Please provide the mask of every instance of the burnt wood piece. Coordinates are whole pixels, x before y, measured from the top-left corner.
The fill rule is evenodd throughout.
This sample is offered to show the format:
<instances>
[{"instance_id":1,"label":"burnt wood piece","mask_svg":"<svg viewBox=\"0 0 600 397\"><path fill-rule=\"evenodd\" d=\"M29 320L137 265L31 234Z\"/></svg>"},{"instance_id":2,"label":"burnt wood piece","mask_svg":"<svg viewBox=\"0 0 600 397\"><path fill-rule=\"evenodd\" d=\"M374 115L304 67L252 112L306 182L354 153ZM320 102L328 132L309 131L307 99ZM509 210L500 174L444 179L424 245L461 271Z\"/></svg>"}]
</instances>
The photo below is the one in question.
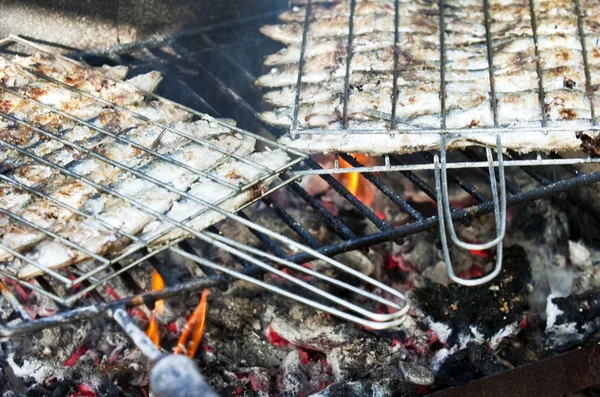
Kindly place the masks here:
<instances>
[{"instance_id":1,"label":"burnt wood piece","mask_svg":"<svg viewBox=\"0 0 600 397\"><path fill-rule=\"evenodd\" d=\"M561 396L567 393L577 391L600 384L600 346L595 344L553 357L487 377L456 387L431 394L430 397L500 397L511 396L516 397L543 396L548 397Z\"/></svg>"}]
</instances>

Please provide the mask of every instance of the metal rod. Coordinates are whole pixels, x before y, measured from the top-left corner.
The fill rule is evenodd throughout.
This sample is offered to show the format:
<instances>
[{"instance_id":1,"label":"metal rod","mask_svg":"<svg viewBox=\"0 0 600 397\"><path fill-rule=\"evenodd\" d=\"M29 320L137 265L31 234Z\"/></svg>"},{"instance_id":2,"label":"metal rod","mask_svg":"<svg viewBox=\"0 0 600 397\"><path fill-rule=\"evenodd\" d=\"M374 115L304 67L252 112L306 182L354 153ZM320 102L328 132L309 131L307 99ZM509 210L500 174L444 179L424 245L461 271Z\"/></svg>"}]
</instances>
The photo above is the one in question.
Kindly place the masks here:
<instances>
[{"instance_id":1,"label":"metal rod","mask_svg":"<svg viewBox=\"0 0 600 397\"><path fill-rule=\"evenodd\" d=\"M594 102L592 85L592 81L588 59L588 55L586 46L585 33L583 26L583 15L581 5L579 0L574 0L575 10L577 15L577 19L578 35L580 39L584 68L586 83L586 93L589 99L590 103L590 107L592 120L592 124L595 125L597 124Z\"/></svg>"},{"instance_id":2,"label":"metal rod","mask_svg":"<svg viewBox=\"0 0 600 397\"><path fill-rule=\"evenodd\" d=\"M300 56L298 64L298 74L296 84L296 90L294 104L293 118L290 130L290 133L293 138L297 136L299 112L302 82L302 78L305 60L305 54L308 37L309 28L311 11L312 11L312 0L307 0L305 10L305 16L303 26L302 40L300 50Z\"/></svg>"},{"instance_id":3,"label":"metal rod","mask_svg":"<svg viewBox=\"0 0 600 397\"><path fill-rule=\"evenodd\" d=\"M494 69L493 56L492 43L490 23L489 6L489 0L483 0L484 19L484 23L486 32L486 41L487 55L489 75L490 91L492 110L493 113L494 127L498 128L498 116L496 95L495 86L495 80Z\"/></svg>"},{"instance_id":4,"label":"metal rod","mask_svg":"<svg viewBox=\"0 0 600 397\"><path fill-rule=\"evenodd\" d=\"M390 126L393 131L396 127L397 123L396 115L397 111L398 81L399 71L399 50L400 52L399 43L400 37L399 33L400 19L400 0L394 0L394 44L393 48L394 60L393 81L392 104Z\"/></svg>"},{"instance_id":5,"label":"metal rod","mask_svg":"<svg viewBox=\"0 0 600 397\"><path fill-rule=\"evenodd\" d=\"M361 175L376 187L395 204L415 220L420 220L424 219L423 215L411 206L399 195L386 185L380 179L370 172L363 172ZM352 156L347 154L341 154L342 158L355 169L364 167L361 163Z\"/></svg>"},{"instance_id":6,"label":"metal rod","mask_svg":"<svg viewBox=\"0 0 600 397\"><path fill-rule=\"evenodd\" d=\"M337 180L331 176L326 174L318 174L324 180L338 193L358 210L362 214L378 228L383 231L391 229L391 226L382 220L368 207L363 203ZM316 161L311 158L307 158L304 162L314 169L323 169Z\"/></svg>"},{"instance_id":7,"label":"metal rod","mask_svg":"<svg viewBox=\"0 0 600 397\"><path fill-rule=\"evenodd\" d=\"M142 331L138 327L127 313L124 308L118 308L111 312L112 317L121 327L143 354L151 360L156 360L162 355L161 351L157 348L146 334Z\"/></svg>"},{"instance_id":8,"label":"metal rod","mask_svg":"<svg viewBox=\"0 0 600 397\"><path fill-rule=\"evenodd\" d=\"M529 0L531 23L533 34L534 46L536 61L536 70L538 77L538 91L542 120L542 126L545 127L547 126L547 122L546 113L544 109L545 99L544 84L539 47L538 43L537 26L536 18L535 13L535 4L534 0Z\"/></svg>"},{"instance_id":9,"label":"metal rod","mask_svg":"<svg viewBox=\"0 0 600 397\"><path fill-rule=\"evenodd\" d=\"M329 169L303 170L295 170L291 172L295 175L300 176L327 174L325 175L352 173L393 172L397 171L402 172L434 170L436 166L432 163L416 164L404 164L394 155L392 155L392 161L396 165L386 166L380 166L349 168ZM557 158L555 159L527 159L517 160L506 159L502 162L505 167L550 166L560 166L597 163L600 163L600 158ZM455 162L447 164L447 169L473 169L488 168L488 161L468 161L466 162ZM498 162L494 160L494 166L498 167ZM516 194L518 188L513 184ZM432 188L428 188L429 192L433 192ZM470 149L465 149L466 154Z\"/></svg>"},{"instance_id":10,"label":"metal rod","mask_svg":"<svg viewBox=\"0 0 600 397\"><path fill-rule=\"evenodd\" d=\"M440 53L440 99L441 111L440 126L442 130L446 128L446 83L445 76L446 58L445 54L446 50L445 41L445 20L444 11L445 5L444 0L438 0L439 15Z\"/></svg>"},{"instance_id":11,"label":"metal rod","mask_svg":"<svg viewBox=\"0 0 600 397\"><path fill-rule=\"evenodd\" d=\"M350 93L350 83L351 64L353 56L353 41L354 21L354 17L356 5L356 0L350 0L350 12L348 26L349 27L347 40L345 74L344 78L345 84L344 83L343 102L342 127L345 130L348 126L348 105Z\"/></svg>"}]
</instances>

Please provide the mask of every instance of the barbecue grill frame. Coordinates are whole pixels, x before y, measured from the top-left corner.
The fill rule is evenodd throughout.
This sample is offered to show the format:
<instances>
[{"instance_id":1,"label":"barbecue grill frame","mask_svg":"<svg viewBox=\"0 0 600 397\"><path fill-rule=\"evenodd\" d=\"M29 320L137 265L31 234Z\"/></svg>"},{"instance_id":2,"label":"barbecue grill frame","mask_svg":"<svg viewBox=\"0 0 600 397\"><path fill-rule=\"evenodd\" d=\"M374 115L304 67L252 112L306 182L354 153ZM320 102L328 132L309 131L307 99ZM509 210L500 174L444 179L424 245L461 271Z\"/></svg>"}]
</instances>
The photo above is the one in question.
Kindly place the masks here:
<instances>
[{"instance_id":1,"label":"barbecue grill frame","mask_svg":"<svg viewBox=\"0 0 600 397\"><path fill-rule=\"evenodd\" d=\"M330 226L347 241L322 247L302 225L298 223L268 197L261 199L265 204L273 208L282 221L295 231L307 244L321 253L329 256L394 240L419 232L437 227L437 217L425 217L383 183L373 172L397 170L435 200L435 192L427 183L411 171L418 170L433 170L434 166L431 155L424 153L425 161L421 164L402 165L402 158L395 155L385 156L385 168L373 168L365 167L349 155L337 154L356 168L352 169L326 170L309 157L304 163L334 186L341 196L349 200L359 212L371 220L377 217L372 210L358 206L356 198L328 174L350 172L362 172L364 177L372 183L405 212L409 214L415 221L402 226L394 227L380 220L377 226L382 232L366 236L357 236L342 222L323 207L297 183L298 177L307 174L304 170L294 171L292 175L286 175L291 190L298 194L325 219ZM525 192L507 180L507 189L512 195L507 201L509 206L557 194L571 188L600 181L600 172L584 174L572 165L599 161L589 156L583 159L562 159L540 153L532 160L523 160L514 153L508 153L513 159L505 160L506 166L520 166L542 184L542 188ZM223 282L227 277L222 274L206 271L208 277L176 286L166 290L150 292L140 296L124 298L106 305L115 307L125 304L130 307L145 303L151 304L166 293L175 294L216 285ZM2 326L0 334L24 333L42 327L81 319L84 314L88 317L103 314L97 305L58 314L56 317L24 322L14 329ZM165 38L99 51L88 52L89 55L104 55L139 48L150 48L167 44L177 49L176 53L186 56L186 49L177 43L179 39L191 35L202 35L206 36L219 27L211 27ZM452 219L467 223L472 217L491 212L493 208L492 202L486 199L468 181L450 174L450 178L481 203L467 210L452 209ZM216 88L232 98L244 110L254 116L258 113L253 107L217 77L191 57L187 57L187 61L210 79ZM575 177L555 182L527 166L560 165ZM468 161L460 163L449 163L447 168L486 167L488 163L479 158L477 153L467 150ZM285 255L277 243L268 237L255 232L268 249L280 256ZM312 255L305 252L292 255L289 259L297 264L312 259ZM255 275L260 273L260 269L246 263L242 272ZM47 294L45 290L17 280L25 287ZM208 51L220 51L216 44L207 42ZM125 273L130 267L121 267L114 276ZM246 78L253 78L252 73L246 72ZM154 255L148 254L146 259L152 259ZM246 23L246 19L234 23ZM232 66L239 67L230 59ZM86 53L77 53L80 57Z\"/></svg>"}]
</instances>

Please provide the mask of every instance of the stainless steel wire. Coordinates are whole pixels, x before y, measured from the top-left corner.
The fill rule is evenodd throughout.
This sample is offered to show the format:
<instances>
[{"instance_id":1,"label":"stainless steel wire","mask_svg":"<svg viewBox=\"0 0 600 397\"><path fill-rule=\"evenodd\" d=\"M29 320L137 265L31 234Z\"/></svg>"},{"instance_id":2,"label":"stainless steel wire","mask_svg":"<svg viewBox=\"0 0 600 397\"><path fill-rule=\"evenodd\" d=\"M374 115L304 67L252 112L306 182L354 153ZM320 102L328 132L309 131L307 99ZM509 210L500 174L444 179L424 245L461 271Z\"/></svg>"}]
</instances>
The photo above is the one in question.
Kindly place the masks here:
<instances>
[{"instance_id":1,"label":"stainless steel wire","mask_svg":"<svg viewBox=\"0 0 600 397\"><path fill-rule=\"evenodd\" d=\"M546 135L559 131L586 132L596 136L600 131L596 123L590 84L590 68L587 60L581 7L578 0L574 0L578 21L578 32L582 47L586 82L586 91L592 111L592 122L590 126L551 126L547 124L545 111L541 112L542 121L540 127L505 127L499 125L494 67L494 52L489 1L483 0L482 6L489 77L489 93L494 125L487 127L463 128L447 128L446 123L446 36L450 34L445 25L445 0L438 0L440 45L440 99L441 115L439 128L423 128L398 126L396 112L396 89L398 69L397 50L400 9L402 3L395 2L394 55L394 88L391 115L379 110L366 111L376 118L390 121L390 128L358 129L348 128L346 117L349 98L348 84L353 51L352 45L354 1L348 3L350 11L345 80L345 88L343 98L344 119L340 129L299 128L298 109L302 106L300 94L303 69L299 68L294 107L294 117L290 132L292 138L302 135L340 135L344 137L350 135L387 134L391 135L414 134L439 136L440 155L433 156L433 161L407 165L392 165L387 154L382 161L374 161L376 165L360 167L341 167L337 159L338 153L334 153L334 163L329 168L301 170L295 171L296 175L317 175L425 170L433 170L435 178L441 239L449 278L464 285L477 285L489 280L500 271L502 258L500 254L506 226L506 185L504 177L504 167L550 166L598 163L600 159L588 155L580 158L547 158L538 152L535 159L503 159L503 149L500 136L508 134L542 133ZM490 181L497 233L496 239L483 244L468 244L459 240L453 227L448 194L447 169L482 168L489 167ZM497 262L492 274L476 280L464 280L454 274L448 253L447 232L453 243L464 249L486 249L497 247ZM475 140L483 134L495 138L498 161L493 160L491 147L486 147L487 161L475 161L447 163L446 155L447 143L461 138L468 141L471 137ZM538 47L537 25L534 1L529 0L529 7L537 73L539 102L545 104L544 84L540 53ZM309 3L305 10L305 20L299 64L304 65L305 47L309 30L311 8ZM495 166L500 176L500 195L496 185Z\"/></svg>"},{"instance_id":2,"label":"stainless steel wire","mask_svg":"<svg viewBox=\"0 0 600 397\"><path fill-rule=\"evenodd\" d=\"M0 270L1 274L33 290L68 306L73 304L82 296L159 253L168 250L204 266L211 267L224 273L263 286L272 291L374 329L380 329L396 326L403 321L409 308L403 294L331 258L220 207L226 200L261 183L267 183L305 158L303 153L288 149L283 146L224 122L196 112L192 112L198 117L218 123L236 133L251 137L266 143L268 147L283 149L294 158L284 165L274 170L230 152L223 153L227 157L266 171L258 178L243 186L232 188L227 181L221 180L221 184L233 191L225 197L215 202L209 202L165 183L121 162L112 159L90 148L68 140L44 128L37 127L28 121L6 113L0 113L0 118L30 129L41 136L61 143L95 159L197 204L200 209L180 222L150 207L135 198L97 182L66 167L52 162L10 142L0 139L0 146L14 151L38 164L44 165L62 174L75 179L101 192L114 197L164 222L166 226L145 239L123 232L109 224L102 224L115 233L129 238L133 243L121 253L109 258L96 254L54 232L27 221L20 216L0 208L1 212L15 220L20 221L51 238L95 259L100 263L92 271L80 272L80 276L73 280L4 245L0 246L10 253L55 278L69 288L86 280L91 284L67 296L58 296L39 287L32 286L5 270ZM292 251L305 253L327 265L353 277L363 284L370 284L380 295L301 266L216 234L195 230L187 222L208 211L213 211L284 244ZM225 267L213 263L201 257L182 250L176 246L182 237L162 246L150 247L151 243L176 228L183 230L186 234L207 242L242 260L260 267L318 296L318 300L307 298ZM101 128L54 107L50 106L8 87L0 87L7 92L48 111L90 128L115 140L135 147L140 145L105 128ZM73 91L137 118L185 137L190 135L151 120L124 107L115 105L92 94L65 84L59 80L23 66L22 70L57 86ZM285 267L354 293L372 304L367 307L356 304L310 284L278 268ZM40 197L83 218L88 219L95 215L72 207L54 198L46 192L39 191L3 174L0 179L18 188ZM150 252L143 254L118 270L103 276L101 272L117 262L130 257L142 248L150 248ZM299 176L293 175L255 198L252 202L262 198L279 188L296 180ZM145 146L141 151L177 166L178 162ZM370 309L374 305L386 305L392 314L382 314ZM20 38L10 37L14 41L40 52L40 48ZM212 149L214 145L197 139L189 140ZM200 176L205 176L206 170L189 170ZM348 314L344 310L350 310L357 315ZM152 94L158 101L164 99ZM217 151L224 152L219 146Z\"/></svg>"}]
</instances>

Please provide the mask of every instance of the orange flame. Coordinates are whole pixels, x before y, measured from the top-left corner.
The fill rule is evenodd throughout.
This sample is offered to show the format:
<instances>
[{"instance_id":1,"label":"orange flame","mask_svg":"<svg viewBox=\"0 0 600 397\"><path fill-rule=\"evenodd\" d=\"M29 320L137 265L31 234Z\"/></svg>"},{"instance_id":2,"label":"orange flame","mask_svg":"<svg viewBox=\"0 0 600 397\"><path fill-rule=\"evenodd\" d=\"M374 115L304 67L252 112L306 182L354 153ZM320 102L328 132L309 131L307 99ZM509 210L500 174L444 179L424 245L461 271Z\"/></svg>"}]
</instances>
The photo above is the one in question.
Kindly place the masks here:
<instances>
[{"instance_id":1,"label":"orange flame","mask_svg":"<svg viewBox=\"0 0 600 397\"><path fill-rule=\"evenodd\" d=\"M153 312L151 313L149 326L146 331L146 335L151 339L155 346L160 347L160 334L157 320L155 314L162 315L164 311L164 300L159 300L155 302L155 307ZM154 269L152 276L152 290L154 291L159 290L164 288L164 281L158 272Z\"/></svg>"},{"instance_id":2,"label":"orange flame","mask_svg":"<svg viewBox=\"0 0 600 397\"><path fill-rule=\"evenodd\" d=\"M373 203L375 196L375 187L365 179L360 173L354 172L355 173L341 174L340 180L342 184L364 204L369 207ZM361 154L351 155L364 166L371 166L375 164L375 160L371 157ZM352 168L352 166L342 159L340 157L339 163L342 168Z\"/></svg>"},{"instance_id":3,"label":"orange flame","mask_svg":"<svg viewBox=\"0 0 600 397\"><path fill-rule=\"evenodd\" d=\"M177 345L175 349L175 354L186 354L188 357L193 358L201 341L203 334L205 323L207 304L207 297L210 290L203 290L200 302L190 317L184 328Z\"/></svg>"}]
</instances>

